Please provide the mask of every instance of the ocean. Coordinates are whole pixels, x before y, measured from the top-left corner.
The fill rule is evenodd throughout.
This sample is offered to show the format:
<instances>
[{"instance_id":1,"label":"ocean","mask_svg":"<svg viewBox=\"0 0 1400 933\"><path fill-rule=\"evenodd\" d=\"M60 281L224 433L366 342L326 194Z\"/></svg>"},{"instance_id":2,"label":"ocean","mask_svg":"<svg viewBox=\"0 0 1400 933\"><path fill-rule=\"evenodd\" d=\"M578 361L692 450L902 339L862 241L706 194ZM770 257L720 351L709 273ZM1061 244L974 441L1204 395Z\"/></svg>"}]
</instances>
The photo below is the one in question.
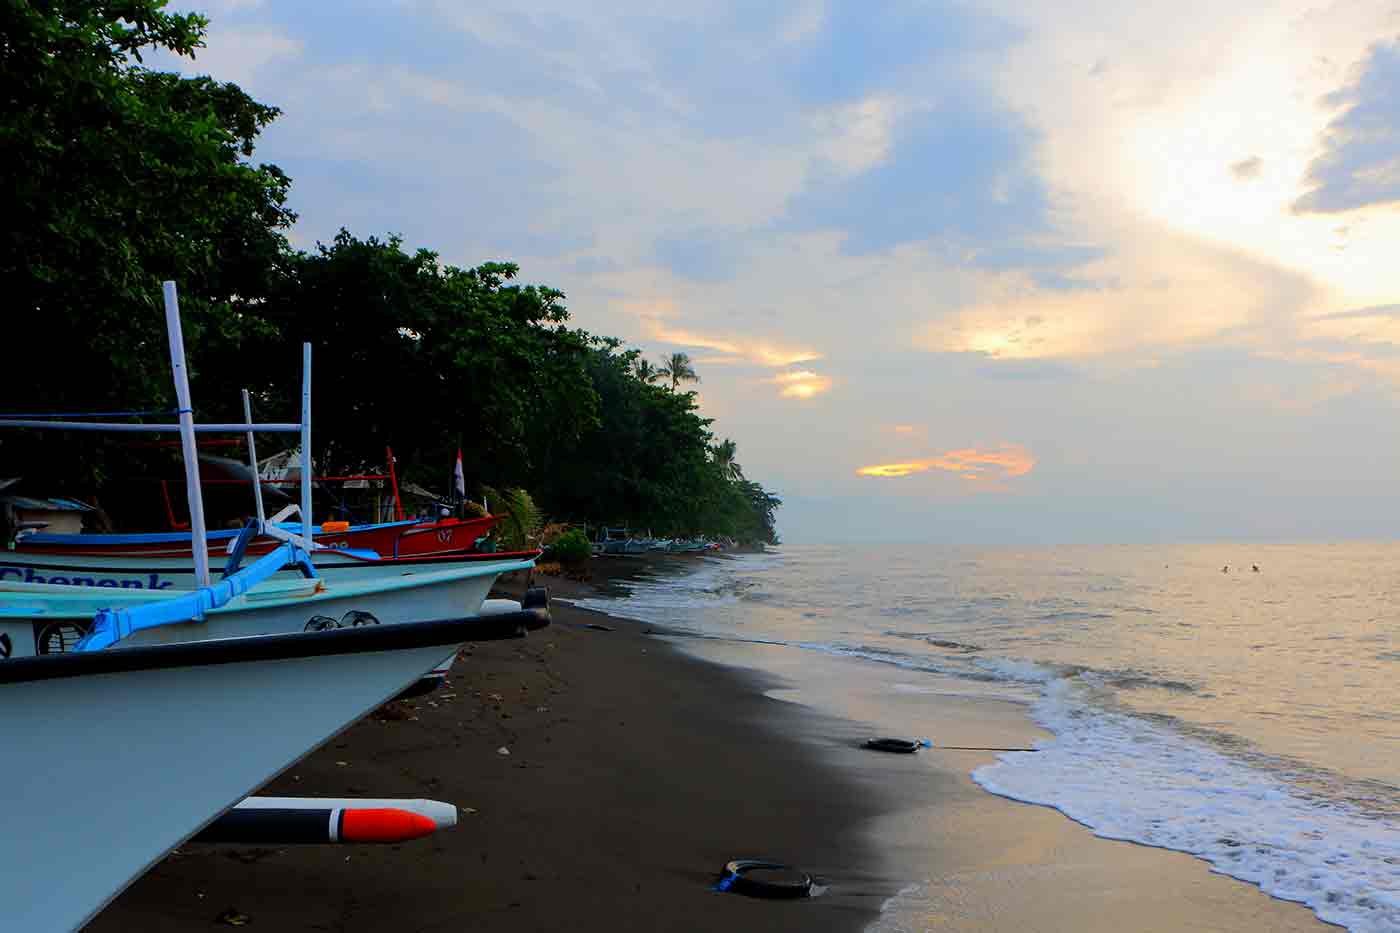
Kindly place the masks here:
<instances>
[{"instance_id":1,"label":"ocean","mask_svg":"<svg viewBox=\"0 0 1400 933\"><path fill-rule=\"evenodd\" d=\"M764 554L700 559L683 571L663 571L621 584L616 593L579 604L712 639L767 644L887 665L903 687L916 690L921 677L946 689L1021 701L1032 719L1052 735L1034 752L1009 752L971 774L988 793L1055 808L1102 836L1191 853L1224 874L1255 883L1271 896L1306 903L1323 919L1357 931L1400 930L1400 543L1075 547L999 550L922 546L786 546Z\"/></svg>"}]
</instances>

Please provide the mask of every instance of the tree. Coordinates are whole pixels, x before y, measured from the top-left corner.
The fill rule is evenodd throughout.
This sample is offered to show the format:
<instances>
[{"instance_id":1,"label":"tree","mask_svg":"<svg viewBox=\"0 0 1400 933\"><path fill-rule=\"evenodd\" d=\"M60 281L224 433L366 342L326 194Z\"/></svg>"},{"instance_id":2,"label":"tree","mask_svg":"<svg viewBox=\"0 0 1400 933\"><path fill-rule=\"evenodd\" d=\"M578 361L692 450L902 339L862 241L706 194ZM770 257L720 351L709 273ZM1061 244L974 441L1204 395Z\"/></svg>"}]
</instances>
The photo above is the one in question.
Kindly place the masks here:
<instances>
[{"instance_id":1,"label":"tree","mask_svg":"<svg viewBox=\"0 0 1400 933\"><path fill-rule=\"evenodd\" d=\"M674 353L658 368L615 341L570 328L561 291L515 282L519 269L508 262L456 268L428 249L407 252L398 238L359 238L346 231L310 252L292 251L282 231L296 218L285 206L290 180L275 166L251 163L257 136L280 113L230 84L144 68L142 51L159 48L190 57L203 45L204 18L166 13L162 0L16 0L0 9L0 157L7 173L0 264L9 303L5 409L34 412L142 409L166 421L174 408L159 285L166 278L178 283L198 419L241 421L239 387L252 390L259 420L286 420L298 411L300 342L315 344L315 458L326 473L361 473L382 463L384 445L394 447L406 478L437 489L460 445L469 484L511 488L557 518L631 520L666 534L709 534L770 541L776 498L742 476L731 440L717 444L692 392L676 391L699 377L686 353ZM42 477L55 493L82 495L111 488L112 477L142 477L147 496L111 496L105 503L126 527L149 528L161 510L155 478L179 475L174 454L138 436L8 434L0 451L0 475Z\"/></svg>"},{"instance_id":2,"label":"tree","mask_svg":"<svg viewBox=\"0 0 1400 933\"><path fill-rule=\"evenodd\" d=\"M711 451L715 463L727 480L738 482L744 479L742 468L735 460L737 453L737 445L731 439L726 439L719 444L712 446Z\"/></svg>"},{"instance_id":3,"label":"tree","mask_svg":"<svg viewBox=\"0 0 1400 933\"><path fill-rule=\"evenodd\" d=\"M663 358L659 371L660 375L670 380L672 391L677 390L681 382L696 382L700 381L688 354L681 352L677 352Z\"/></svg>"},{"instance_id":4,"label":"tree","mask_svg":"<svg viewBox=\"0 0 1400 933\"><path fill-rule=\"evenodd\" d=\"M658 379L662 378L663 374L660 369L643 358L638 358L633 365L633 370L636 378L646 384L654 384Z\"/></svg>"},{"instance_id":5,"label":"tree","mask_svg":"<svg viewBox=\"0 0 1400 933\"><path fill-rule=\"evenodd\" d=\"M143 50L158 48L189 56L202 45L206 22L201 16L166 13L160 0L51 0L6 4L0 15L0 161L6 172L5 232L0 235L0 276L6 288L8 355L5 408L38 411L174 408L159 287L163 279L177 280L193 368L206 356L232 355L248 333L249 322L229 312L230 299L264 296L267 277L287 247L281 231L294 217L284 206L290 180L275 166L250 164L254 140L279 111L255 101L235 85L150 71L140 65ZM46 434L7 437L5 470L62 480L92 480L130 461L127 445L107 436Z\"/></svg>"},{"instance_id":6,"label":"tree","mask_svg":"<svg viewBox=\"0 0 1400 933\"><path fill-rule=\"evenodd\" d=\"M289 258L265 301L240 304L238 312L260 323L269 340L261 351L244 360L241 376L261 386L270 410L295 410L296 380L286 378L300 341L312 341L321 364L316 367L316 434L336 444L327 465L336 470L379 461L385 444L392 445L408 477L436 489L460 446L468 483L537 490L554 479L560 454L597 423L597 399L585 367L592 337L569 328L561 291L511 284L519 269L510 263L488 263L469 270L443 264L431 250L405 251L398 237L360 239L342 230L332 244Z\"/></svg>"}]
</instances>

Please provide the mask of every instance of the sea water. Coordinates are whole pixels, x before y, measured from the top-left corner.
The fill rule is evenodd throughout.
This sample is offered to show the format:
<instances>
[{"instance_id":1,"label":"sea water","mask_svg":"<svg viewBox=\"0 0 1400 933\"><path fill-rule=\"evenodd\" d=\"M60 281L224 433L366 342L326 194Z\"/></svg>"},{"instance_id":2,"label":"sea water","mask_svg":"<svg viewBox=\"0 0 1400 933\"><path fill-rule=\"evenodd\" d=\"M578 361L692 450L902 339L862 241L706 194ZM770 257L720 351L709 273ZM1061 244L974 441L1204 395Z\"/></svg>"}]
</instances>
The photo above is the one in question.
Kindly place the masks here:
<instances>
[{"instance_id":1,"label":"sea water","mask_svg":"<svg viewBox=\"0 0 1400 933\"><path fill-rule=\"evenodd\" d=\"M661 572L622 584L615 596L582 601L585 605L712 638L775 644L891 665L904 683L922 675L1027 702L1030 716L1053 735L1034 753L1006 753L971 775L984 789L1011 799L1052 806L1101 835L1190 853L1276 897L1306 903L1323 919L1360 931L1400 930L1400 544L1396 543L1075 547L1012 551L947 548L789 546L764 554L698 560L685 573Z\"/></svg>"}]
</instances>

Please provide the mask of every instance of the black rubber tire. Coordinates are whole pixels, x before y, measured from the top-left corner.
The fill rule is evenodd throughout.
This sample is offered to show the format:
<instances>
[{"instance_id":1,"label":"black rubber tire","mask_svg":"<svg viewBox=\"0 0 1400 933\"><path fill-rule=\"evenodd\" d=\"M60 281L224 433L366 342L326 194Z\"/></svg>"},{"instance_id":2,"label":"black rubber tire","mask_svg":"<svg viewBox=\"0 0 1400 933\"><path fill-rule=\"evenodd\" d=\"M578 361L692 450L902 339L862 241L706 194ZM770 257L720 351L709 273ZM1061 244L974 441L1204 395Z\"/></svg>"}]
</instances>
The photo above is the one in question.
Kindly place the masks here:
<instances>
[{"instance_id":1,"label":"black rubber tire","mask_svg":"<svg viewBox=\"0 0 1400 933\"><path fill-rule=\"evenodd\" d=\"M521 609L530 609L537 608L548 609L550 604L548 587L542 586L531 586L525 592L521 604Z\"/></svg>"},{"instance_id":2,"label":"black rubber tire","mask_svg":"<svg viewBox=\"0 0 1400 933\"><path fill-rule=\"evenodd\" d=\"M864 743L864 747L871 750L886 752L909 754L916 752L921 746L920 742L912 740L892 738L874 738Z\"/></svg>"},{"instance_id":3,"label":"black rubber tire","mask_svg":"<svg viewBox=\"0 0 1400 933\"><path fill-rule=\"evenodd\" d=\"M813 884L811 876L782 863L759 859L736 859L726 863L722 877L732 879L726 890L747 896L770 899L799 899L811 896ZM781 872L791 876L783 878L753 877L751 872Z\"/></svg>"},{"instance_id":4,"label":"black rubber tire","mask_svg":"<svg viewBox=\"0 0 1400 933\"><path fill-rule=\"evenodd\" d=\"M534 586L528 588L524 594L521 603L521 610L532 610L532 618L525 624L528 631L537 631L548 626L551 622L549 590L544 586Z\"/></svg>"}]
</instances>

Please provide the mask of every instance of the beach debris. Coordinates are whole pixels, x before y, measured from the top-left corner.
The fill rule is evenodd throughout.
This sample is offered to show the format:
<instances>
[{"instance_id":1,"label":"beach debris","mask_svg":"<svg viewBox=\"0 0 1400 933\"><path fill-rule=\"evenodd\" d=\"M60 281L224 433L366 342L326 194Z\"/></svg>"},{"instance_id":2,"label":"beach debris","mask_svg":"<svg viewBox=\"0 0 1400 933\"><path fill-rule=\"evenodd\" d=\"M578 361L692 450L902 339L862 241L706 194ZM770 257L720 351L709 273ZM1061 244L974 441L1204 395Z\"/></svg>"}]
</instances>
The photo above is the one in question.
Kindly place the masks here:
<instances>
[{"instance_id":1,"label":"beach debris","mask_svg":"<svg viewBox=\"0 0 1400 933\"><path fill-rule=\"evenodd\" d=\"M612 627L598 623L587 623L584 627L588 629L602 631L606 631L610 632L615 630Z\"/></svg>"},{"instance_id":2,"label":"beach debris","mask_svg":"<svg viewBox=\"0 0 1400 933\"><path fill-rule=\"evenodd\" d=\"M392 701L383 705L372 714L373 719L384 722L393 721L410 721L413 717L414 706L400 701Z\"/></svg>"},{"instance_id":3,"label":"beach debris","mask_svg":"<svg viewBox=\"0 0 1400 933\"><path fill-rule=\"evenodd\" d=\"M731 892L753 897L772 899L797 899L812 896L814 892L814 882L810 875L781 862L764 859L734 859L725 865L713 890L720 892Z\"/></svg>"},{"instance_id":4,"label":"beach debris","mask_svg":"<svg viewBox=\"0 0 1400 933\"><path fill-rule=\"evenodd\" d=\"M247 925L250 921L250 917L233 908L229 908L222 912L215 918L215 922L220 924L232 926L242 926Z\"/></svg>"},{"instance_id":5,"label":"beach debris","mask_svg":"<svg viewBox=\"0 0 1400 933\"><path fill-rule=\"evenodd\" d=\"M347 761L341 760L337 760L334 764L338 767L348 767L350 763Z\"/></svg>"},{"instance_id":6,"label":"beach debris","mask_svg":"<svg viewBox=\"0 0 1400 933\"><path fill-rule=\"evenodd\" d=\"M511 753L508 747L502 746L497 749L497 754L501 756L509 756Z\"/></svg>"},{"instance_id":7,"label":"beach debris","mask_svg":"<svg viewBox=\"0 0 1400 933\"><path fill-rule=\"evenodd\" d=\"M869 739L862 746L867 749L884 752L911 754L922 748L929 748L933 747L932 743L925 739L918 740L883 737Z\"/></svg>"}]
</instances>

